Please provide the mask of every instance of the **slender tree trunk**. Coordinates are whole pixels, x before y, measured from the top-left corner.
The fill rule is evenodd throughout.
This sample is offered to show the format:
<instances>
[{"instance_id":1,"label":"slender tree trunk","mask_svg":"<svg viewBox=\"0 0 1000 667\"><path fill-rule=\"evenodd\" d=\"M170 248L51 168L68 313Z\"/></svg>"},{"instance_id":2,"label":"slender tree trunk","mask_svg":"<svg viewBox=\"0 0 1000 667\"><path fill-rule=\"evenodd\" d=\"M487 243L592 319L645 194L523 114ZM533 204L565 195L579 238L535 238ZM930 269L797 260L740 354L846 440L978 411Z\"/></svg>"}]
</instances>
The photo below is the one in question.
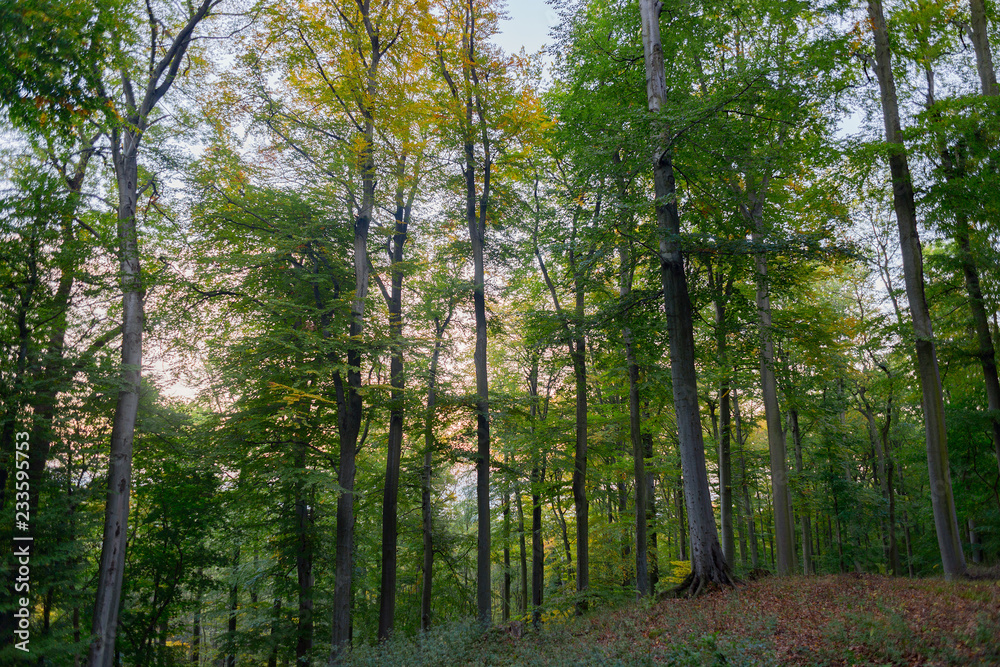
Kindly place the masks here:
<instances>
[{"instance_id":1,"label":"slender tree trunk","mask_svg":"<svg viewBox=\"0 0 1000 667\"><path fill-rule=\"evenodd\" d=\"M425 448L422 492L423 574L423 584L421 596L421 630L426 632L430 628L433 572L433 544L431 495L432 483L434 440L433 429L437 396L436 385L437 370L445 332L450 322L454 306L454 301L450 301L448 312L443 322L439 318L435 318L435 343L430 365L428 381L428 389L424 430Z\"/></svg>"},{"instance_id":2,"label":"slender tree trunk","mask_svg":"<svg viewBox=\"0 0 1000 667\"><path fill-rule=\"evenodd\" d=\"M544 585L544 547L541 520L542 515L541 500L541 486L544 476L544 463L538 447L533 447L532 469L530 475L532 506L532 597L531 601L533 626L537 629L540 625ZM539 410L538 378L539 368L539 353L534 349L531 354L531 364L528 376L530 434L533 444L535 441L535 426Z\"/></svg>"},{"instance_id":3,"label":"slender tree trunk","mask_svg":"<svg viewBox=\"0 0 1000 667\"><path fill-rule=\"evenodd\" d=\"M668 331L673 392L690 533L693 545L691 578L682 587L687 587L695 596L707 582L730 584L729 568L718 540L708 483L698 399L692 314L679 238L680 230L672 158L672 138L668 130L663 130L653 163L657 218L659 234L659 256ZM639 0L646 67L648 109L656 118L667 93L659 22L659 4L653 0Z\"/></svg>"},{"instance_id":4,"label":"slender tree trunk","mask_svg":"<svg viewBox=\"0 0 1000 667\"><path fill-rule=\"evenodd\" d=\"M225 663L226 667L235 667L236 663L236 641L238 598L238 584L234 584L230 587L229 598L229 605L228 630L226 639L226 643L228 654ZM234 574L239 566L240 551L238 546L234 554Z\"/></svg>"},{"instance_id":5,"label":"slender tree trunk","mask_svg":"<svg viewBox=\"0 0 1000 667\"><path fill-rule=\"evenodd\" d=\"M307 473L306 466L307 443L303 440L297 443L295 457L295 470L300 477L295 481L295 497L296 543L295 556L298 593L298 618L296 644L296 664L308 666L313 646L314 630L313 612L314 608L313 594L315 581L313 570L315 547L314 522L304 477Z\"/></svg>"},{"instance_id":6,"label":"slender tree trunk","mask_svg":"<svg viewBox=\"0 0 1000 667\"><path fill-rule=\"evenodd\" d=\"M869 0L868 7L875 45L876 73L879 82L887 143L891 145L889 163L893 184L894 203L898 226L906 287L916 341L918 372L922 389L932 506L944 574L948 578L962 576L965 567L950 476L942 391L930 316L924 292L923 265L916 217L912 182L900 128L898 106L890 59L890 49L881 2L877 0Z\"/></svg>"},{"instance_id":7,"label":"slender tree trunk","mask_svg":"<svg viewBox=\"0 0 1000 667\"><path fill-rule=\"evenodd\" d=\"M741 488L747 524L750 547L752 568L756 570L760 565L757 539L754 520L754 512L749 492L749 486L747 482L747 470L743 445L742 422L737 391L734 386L731 390L737 443L740 449L741 483Z\"/></svg>"},{"instance_id":8,"label":"slender tree trunk","mask_svg":"<svg viewBox=\"0 0 1000 667\"><path fill-rule=\"evenodd\" d=\"M267 667L277 667L277 660L280 642L278 637L280 618L281 602L280 598L276 597L273 604L272 617L269 641L271 648L269 652Z\"/></svg>"},{"instance_id":9,"label":"slender tree trunk","mask_svg":"<svg viewBox=\"0 0 1000 667\"><path fill-rule=\"evenodd\" d=\"M733 528L732 470L731 461L731 401L730 382L728 371L724 376L719 389L720 432L718 441L720 521L723 553L728 564L735 561L735 546ZM726 305L724 300L728 295L718 290L715 301L716 335L716 348L721 368L728 369L726 336L728 332L726 325ZM733 283L730 279L726 291L730 291Z\"/></svg>"},{"instance_id":10,"label":"slender tree trunk","mask_svg":"<svg viewBox=\"0 0 1000 667\"><path fill-rule=\"evenodd\" d=\"M589 504L586 491L587 459L587 374L585 360L585 341L583 334L584 295L581 283L581 275L575 274L576 292L576 319L577 335L571 347L576 389L576 442L572 486L576 516L577 556L577 565L576 588L578 594L583 595L589 588ZM576 605L577 615L588 609L586 599L579 599Z\"/></svg>"},{"instance_id":11,"label":"slender tree trunk","mask_svg":"<svg viewBox=\"0 0 1000 667\"><path fill-rule=\"evenodd\" d=\"M411 190L409 198L404 201L405 156L400 159L398 166L398 185L396 191L395 227L390 255L391 271L391 291L387 300L390 334L392 349L390 363L391 399L385 484L384 489L382 523L382 563L378 636L380 640L387 640L393 631L397 582L398 506L398 494L403 433L404 405L402 290L404 275L401 267L412 203L416 193L415 187Z\"/></svg>"},{"instance_id":12,"label":"slender tree trunk","mask_svg":"<svg viewBox=\"0 0 1000 667\"><path fill-rule=\"evenodd\" d=\"M984 0L970 0L971 28L971 34L976 56L977 66L983 94L989 96L995 96L1000 95L1000 89L997 82L988 35L988 23Z\"/></svg>"},{"instance_id":13,"label":"slender tree trunk","mask_svg":"<svg viewBox=\"0 0 1000 667\"><path fill-rule=\"evenodd\" d=\"M635 541L636 575L636 589L639 597L649 595L651 591L649 575L647 506L648 500L643 441L641 429L641 405L638 391L639 373L631 329L625 324L622 329L629 377L629 425L634 465L635 511L636 536ZM619 245L619 293L622 301L626 303L631 294L634 271L632 258L627 244L623 240ZM627 199L627 187L624 176L619 173L617 179L619 200L624 204ZM626 206L621 205L621 223L624 229L632 229L632 218ZM620 169L621 161L620 151L616 151L613 156L614 165Z\"/></svg>"},{"instance_id":14,"label":"slender tree trunk","mask_svg":"<svg viewBox=\"0 0 1000 667\"><path fill-rule=\"evenodd\" d=\"M805 502L804 481L802 477L803 469L802 441L797 410L793 408L789 410L795 452L796 471L798 479L800 503L800 517L802 537L803 559L803 574L808 575L812 573L812 550L811 527L809 512Z\"/></svg>"},{"instance_id":15,"label":"slender tree trunk","mask_svg":"<svg viewBox=\"0 0 1000 667\"><path fill-rule=\"evenodd\" d=\"M789 510L790 504L785 436L781 421L774 370L775 361L766 252L756 252L757 289L756 294L759 327L761 380L769 447L772 496L773 501L777 571L779 575L791 575L794 565L794 531ZM763 222L763 206L761 200L753 203L754 243L762 243L765 233Z\"/></svg>"},{"instance_id":16,"label":"slender tree trunk","mask_svg":"<svg viewBox=\"0 0 1000 667\"><path fill-rule=\"evenodd\" d=\"M683 479L679 477L677 481L675 496L678 521L678 536L679 560L688 560L688 555L687 550L689 543L685 528L685 513L683 489L684 489Z\"/></svg>"},{"instance_id":17,"label":"slender tree trunk","mask_svg":"<svg viewBox=\"0 0 1000 667\"><path fill-rule=\"evenodd\" d=\"M136 423L139 399L145 288L142 281L136 219L138 179L137 151L140 134L130 129L112 131L112 149L119 195L118 226L120 277L123 296L122 359L119 379L120 388L112 426L110 461L104 527L96 595L92 619L92 635L88 664L92 667L111 667L114 657L127 537L134 427Z\"/></svg>"},{"instance_id":18,"label":"slender tree trunk","mask_svg":"<svg viewBox=\"0 0 1000 667\"><path fill-rule=\"evenodd\" d=\"M503 538L503 573L501 597L502 613L502 622L506 623L510 620L511 594L510 551L510 496L509 489L505 486L501 506ZM509 465L509 456L505 462Z\"/></svg>"},{"instance_id":19,"label":"slender tree trunk","mask_svg":"<svg viewBox=\"0 0 1000 667\"><path fill-rule=\"evenodd\" d=\"M653 529L648 531L648 552L650 592L654 593L657 588L659 571L658 566L658 519L655 489L656 475L648 469L645 473L646 495L646 526ZM652 460L654 455L652 434L647 431L642 433L643 455L645 460ZM648 422L648 412L644 410L644 419Z\"/></svg>"},{"instance_id":20,"label":"slender tree trunk","mask_svg":"<svg viewBox=\"0 0 1000 667\"><path fill-rule=\"evenodd\" d=\"M518 522L519 546L519 583L520 593L518 599L518 610L523 619L527 612L528 591L527 578L527 557L525 527L523 507L523 503L519 486L515 486L515 497Z\"/></svg>"},{"instance_id":21,"label":"slender tree trunk","mask_svg":"<svg viewBox=\"0 0 1000 667\"><path fill-rule=\"evenodd\" d=\"M192 650L191 663L196 666L200 664L200 649L202 632L201 625L202 599L201 589L199 589L196 594L195 606L193 619L192 638Z\"/></svg>"}]
</instances>

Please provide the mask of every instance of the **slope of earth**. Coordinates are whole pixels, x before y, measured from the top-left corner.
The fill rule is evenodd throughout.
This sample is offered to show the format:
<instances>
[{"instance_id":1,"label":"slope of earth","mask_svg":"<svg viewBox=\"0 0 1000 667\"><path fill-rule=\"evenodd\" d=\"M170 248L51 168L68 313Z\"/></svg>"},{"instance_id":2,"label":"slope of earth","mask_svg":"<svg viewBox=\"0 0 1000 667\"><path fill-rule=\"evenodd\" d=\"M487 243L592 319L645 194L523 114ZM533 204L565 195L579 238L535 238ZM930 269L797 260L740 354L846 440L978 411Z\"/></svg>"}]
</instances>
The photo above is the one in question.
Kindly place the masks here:
<instances>
[{"instance_id":1,"label":"slope of earth","mask_svg":"<svg viewBox=\"0 0 1000 667\"><path fill-rule=\"evenodd\" d=\"M718 590L694 600L670 599L613 610L598 610L584 617L551 624L539 633L522 632L520 623L498 627L483 635L466 626L439 630L418 640L397 641L376 650L356 652L350 664L463 665L885 665L1000 665L1000 581L947 582L937 579L913 580L872 575L840 575L816 577L766 578L728 590Z\"/></svg>"}]
</instances>

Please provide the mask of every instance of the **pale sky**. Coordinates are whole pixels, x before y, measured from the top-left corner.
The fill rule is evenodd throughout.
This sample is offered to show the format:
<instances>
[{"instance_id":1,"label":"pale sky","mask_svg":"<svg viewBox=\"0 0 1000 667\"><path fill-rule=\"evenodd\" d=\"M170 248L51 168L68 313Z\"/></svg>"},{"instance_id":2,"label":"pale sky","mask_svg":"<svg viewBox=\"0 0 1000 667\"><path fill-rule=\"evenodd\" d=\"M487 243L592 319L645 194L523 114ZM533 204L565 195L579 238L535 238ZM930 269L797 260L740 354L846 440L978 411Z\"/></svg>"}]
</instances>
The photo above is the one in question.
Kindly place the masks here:
<instances>
[{"instance_id":1,"label":"pale sky","mask_svg":"<svg viewBox=\"0 0 1000 667\"><path fill-rule=\"evenodd\" d=\"M496 41L507 53L517 53L523 45L530 54L551 41L548 35L549 29L557 20L557 16L553 8L542 0L508 0L508 12L510 19L501 23L502 33L496 37Z\"/></svg>"}]
</instances>

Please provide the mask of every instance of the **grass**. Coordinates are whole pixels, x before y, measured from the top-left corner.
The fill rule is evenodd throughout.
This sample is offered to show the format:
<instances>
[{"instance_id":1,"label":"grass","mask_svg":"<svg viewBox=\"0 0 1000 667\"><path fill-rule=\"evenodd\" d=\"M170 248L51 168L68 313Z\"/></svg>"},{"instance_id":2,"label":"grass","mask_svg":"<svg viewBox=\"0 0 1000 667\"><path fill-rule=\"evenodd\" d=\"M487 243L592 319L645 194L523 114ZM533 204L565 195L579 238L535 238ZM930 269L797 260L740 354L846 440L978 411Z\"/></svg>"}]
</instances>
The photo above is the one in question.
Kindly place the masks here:
<instances>
[{"instance_id":1,"label":"grass","mask_svg":"<svg viewBox=\"0 0 1000 667\"><path fill-rule=\"evenodd\" d=\"M936 579L912 580L873 575L843 575L816 577L765 578L728 590L717 590L694 600L680 599L633 603L617 609L598 609L582 617L550 622L540 632L521 632L521 625L497 626L485 633L472 623L439 628L416 639L398 639L379 647L360 647L351 655L350 665L404 665L418 667L466 665L571 666L661 665L714 667L724 665L768 666L773 665L1000 665L1000 582L987 580L951 582Z\"/></svg>"}]
</instances>

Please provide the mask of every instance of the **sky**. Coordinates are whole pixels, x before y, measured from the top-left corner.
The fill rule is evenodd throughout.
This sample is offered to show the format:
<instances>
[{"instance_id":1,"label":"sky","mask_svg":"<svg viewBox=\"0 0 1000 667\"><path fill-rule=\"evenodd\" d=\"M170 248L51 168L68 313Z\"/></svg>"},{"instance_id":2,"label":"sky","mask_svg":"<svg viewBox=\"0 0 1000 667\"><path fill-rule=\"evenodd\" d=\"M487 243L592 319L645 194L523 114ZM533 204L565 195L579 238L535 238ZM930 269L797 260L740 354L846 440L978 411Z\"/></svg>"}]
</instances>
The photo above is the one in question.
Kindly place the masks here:
<instances>
[{"instance_id":1,"label":"sky","mask_svg":"<svg viewBox=\"0 0 1000 667\"><path fill-rule=\"evenodd\" d=\"M507 12L511 19L501 23L501 34L496 38L496 42L508 53L517 53L523 45L529 53L539 50L543 45L551 42L548 34L549 30L556 22L557 16L553 8L542 0L508 0L508 7Z\"/></svg>"}]
</instances>

